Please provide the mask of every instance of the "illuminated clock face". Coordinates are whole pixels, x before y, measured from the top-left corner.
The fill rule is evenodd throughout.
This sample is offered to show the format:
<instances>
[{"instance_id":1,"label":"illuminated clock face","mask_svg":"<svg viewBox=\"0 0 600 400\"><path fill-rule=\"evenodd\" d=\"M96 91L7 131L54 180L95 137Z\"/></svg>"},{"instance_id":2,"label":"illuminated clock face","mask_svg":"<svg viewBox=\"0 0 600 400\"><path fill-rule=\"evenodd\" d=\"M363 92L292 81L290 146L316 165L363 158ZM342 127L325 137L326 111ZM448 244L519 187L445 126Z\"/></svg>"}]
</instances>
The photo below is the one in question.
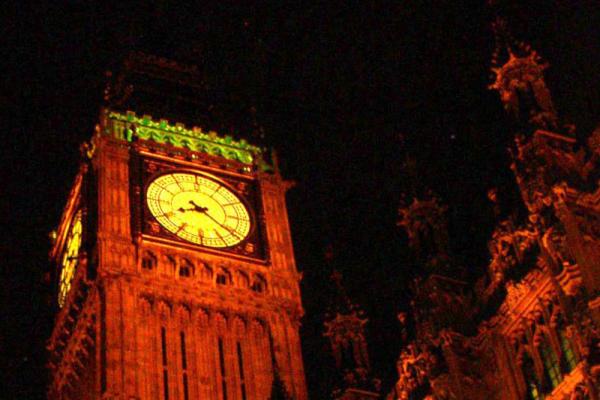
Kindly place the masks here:
<instances>
[{"instance_id":1,"label":"illuminated clock face","mask_svg":"<svg viewBox=\"0 0 600 400\"><path fill-rule=\"evenodd\" d=\"M147 188L146 199L150 212L163 227L180 238L190 242L213 248L225 248L234 246L244 240L249 234L251 227L251 220L248 210L239 198L229 189L216 181L201 175L190 173L178 172L160 176L152 181Z\"/></svg>"},{"instance_id":2,"label":"illuminated clock face","mask_svg":"<svg viewBox=\"0 0 600 400\"><path fill-rule=\"evenodd\" d=\"M82 236L82 229L81 210L75 214L69 233L66 240L61 263L61 272L60 276L58 302L60 307L64 306L68 294L70 290L75 271L78 261L78 256L81 244Z\"/></svg>"}]
</instances>

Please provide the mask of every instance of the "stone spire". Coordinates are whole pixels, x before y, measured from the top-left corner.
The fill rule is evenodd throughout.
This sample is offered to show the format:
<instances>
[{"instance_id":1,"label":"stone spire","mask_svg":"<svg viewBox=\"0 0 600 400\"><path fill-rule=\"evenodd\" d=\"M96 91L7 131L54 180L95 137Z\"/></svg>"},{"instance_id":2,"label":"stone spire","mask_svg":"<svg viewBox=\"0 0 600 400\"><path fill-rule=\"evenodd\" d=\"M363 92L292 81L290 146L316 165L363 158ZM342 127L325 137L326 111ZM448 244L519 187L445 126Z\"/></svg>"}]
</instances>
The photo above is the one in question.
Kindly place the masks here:
<instances>
[{"instance_id":1,"label":"stone spire","mask_svg":"<svg viewBox=\"0 0 600 400\"><path fill-rule=\"evenodd\" d=\"M433 269L445 269L448 263L449 247L446 213L447 207L429 187L425 185L416 160L412 155L406 144L404 135L399 135L404 160L402 168L404 185L399 202L396 225L406 232L408 244L417 263Z\"/></svg>"},{"instance_id":2,"label":"stone spire","mask_svg":"<svg viewBox=\"0 0 600 400\"><path fill-rule=\"evenodd\" d=\"M447 258L448 252L448 244L447 223L445 215L447 208L430 190L422 198L413 197L410 202L406 197L402 198L398 210L398 216L397 225L406 231L409 241L409 246L418 258L426 261L426 257L438 257Z\"/></svg>"},{"instance_id":3,"label":"stone spire","mask_svg":"<svg viewBox=\"0 0 600 400\"><path fill-rule=\"evenodd\" d=\"M365 326L368 321L364 316L364 312L356 305L352 303L347 295L342 283L342 274L335 270L330 277L334 286L333 304L326 316L324 336L328 338L340 377L338 386L333 393L334 398L338 399L357 400L379 398L373 390L378 390L378 381L372 378L370 369L365 330Z\"/></svg>"}]
</instances>

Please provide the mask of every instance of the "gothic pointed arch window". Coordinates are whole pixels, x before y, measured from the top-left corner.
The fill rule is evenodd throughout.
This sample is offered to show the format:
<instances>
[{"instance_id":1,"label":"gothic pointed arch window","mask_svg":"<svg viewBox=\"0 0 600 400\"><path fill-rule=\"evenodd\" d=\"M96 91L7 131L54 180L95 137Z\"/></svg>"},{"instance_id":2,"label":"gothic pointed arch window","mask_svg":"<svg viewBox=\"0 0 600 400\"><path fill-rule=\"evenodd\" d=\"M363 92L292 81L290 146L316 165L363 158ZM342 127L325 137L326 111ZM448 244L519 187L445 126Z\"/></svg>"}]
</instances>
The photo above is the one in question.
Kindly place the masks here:
<instances>
[{"instance_id":1,"label":"gothic pointed arch window","mask_svg":"<svg viewBox=\"0 0 600 400\"><path fill-rule=\"evenodd\" d=\"M544 386L545 392L549 392L556 388L563 379L560 367L559 359L555 351L551 345L548 337L544 337L544 339L539 346L539 352L543 365L546 384Z\"/></svg>"},{"instance_id":2,"label":"gothic pointed arch window","mask_svg":"<svg viewBox=\"0 0 600 400\"><path fill-rule=\"evenodd\" d=\"M236 275L236 283L238 287L246 289L250 287L250 283L248 275L245 272L241 271L237 271Z\"/></svg>"},{"instance_id":3,"label":"gothic pointed arch window","mask_svg":"<svg viewBox=\"0 0 600 400\"><path fill-rule=\"evenodd\" d=\"M264 293L266 290L266 281L262 275L258 274L254 276L254 279L251 288L254 292L259 293Z\"/></svg>"},{"instance_id":4,"label":"gothic pointed arch window","mask_svg":"<svg viewBox=\"0 0 600 400\"><path fill-rule=\"evenodd\" d=\"M227 269L223 268L221 268L218 272L216 278L216 283L219 285L231 285L232 280L231 278L231 274Z\"/></svg>"},{"instance_id":5,"label":"gothic pointed arch window","mask_svg":"<svg viewBox=\"0 0 600 400\"><path fill-rule=\"evenodd\" d=\"M179 276L183 278L188 278L193 276L194 274L194 267L193 263L189 260L183 257L180 261L179 270Z\"/></svg>"},{"instance_id":6,"label":"gothic pointed arch window","mask_svg":"<svg viewBox=\"0 0 600 400\"><path fill-rule=\"evenodd\" d=\"M577 354L575 351L572 339L566 329L564 322L561 320L557 327L557 334L561 352L561 363L562 369L564 373L569 373L575 369L579 361Z\"/></svg>"},{"instance_id":7,"label":"gothic pointed arch window","mask_svg":"<svg viewBox=\"0 0 600 400\"><path fill-rule=\"evenodd\" d=\"M198 268L200 280L207 282L212 282L213 276L213 269L206 263L202 261L198 263Z\"/></svg>"},{"instance_id":8,"label":"gothic pointed arch window","mask_svg":"<svg viewBox=\"0 0 600 400\"><path fill-rule=\"evenodd\" d=\"M162 273L171 276L175 276L175 275L177 268L177 263L175 257L172 255L166 255L164 259L165 261L162 266Z\"/></svg>"},{"instance_id":9,"label":"gothic pointed arch window","mask_svg":"<svg viewBox=\"0 0 600 400\"><path fill-rule=\"evenodd\" d=\"M541 386L537 377L535 373L535 367L534 362L529 352L525 350L522 355L521 368L525 382L526 390L526 400L542 400Z\"/></svg>"},{"instance_id":10,"label":"gothic pointed arch window","mask_svg":"<svg viewBox=\"0 0 600 400\"><path fill-rule=\"evenodd\" d=\"M141 265L142 269L148 271L154 270L156 268L157 264L157 257L150 251L144 251L142 256Z\"/></svg>"}]
</instances>

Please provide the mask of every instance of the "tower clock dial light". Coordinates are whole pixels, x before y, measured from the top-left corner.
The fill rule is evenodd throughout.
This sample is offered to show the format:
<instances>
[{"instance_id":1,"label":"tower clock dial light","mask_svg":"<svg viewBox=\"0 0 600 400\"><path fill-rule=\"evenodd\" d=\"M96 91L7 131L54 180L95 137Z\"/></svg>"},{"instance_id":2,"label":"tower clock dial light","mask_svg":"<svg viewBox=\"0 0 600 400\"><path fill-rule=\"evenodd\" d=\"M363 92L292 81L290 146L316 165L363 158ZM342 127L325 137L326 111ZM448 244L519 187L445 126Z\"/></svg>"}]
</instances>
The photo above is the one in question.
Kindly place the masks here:
<instances>
[{"instance_id":1,"label":"tower clock dial light","mask_svg":"<svg viewBox=\"0 0 600 400\"><path fill-rule=\"evenodd\" d=\"M61 308L64 305L73 280L74 274L78 261L79 250L81 246L82 236L82 229L81 210L75 214L65 245L63 255L61 262L61 271L59 285L58 303Z\"/></svg>"},{"instance_id":2,"label":"tower clock dial light","mask_svg":"<svg viewBox=\"0 0 600 400\"><path fill-rule=\"evenodd\" d=\"M234 194L231 190L214 180L202 175L183 172L160 175L149 184L146 193L147 206L154 218L167 230L183 240L212 248L225 248L234 246L244 240L250 234L251 222L249 212L238 196Z\"/></svg>"}]
</instances>

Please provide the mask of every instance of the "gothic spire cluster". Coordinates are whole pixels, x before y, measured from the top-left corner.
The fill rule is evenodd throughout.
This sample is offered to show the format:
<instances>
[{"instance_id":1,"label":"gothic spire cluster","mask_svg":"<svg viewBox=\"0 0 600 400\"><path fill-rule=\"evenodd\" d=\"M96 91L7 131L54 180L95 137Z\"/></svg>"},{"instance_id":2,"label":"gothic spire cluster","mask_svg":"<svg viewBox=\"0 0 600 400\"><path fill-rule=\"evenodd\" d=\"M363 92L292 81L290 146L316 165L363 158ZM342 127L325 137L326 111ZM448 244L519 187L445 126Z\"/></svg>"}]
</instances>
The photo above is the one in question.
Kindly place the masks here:
<instances>
[{"instance_id":1,"label":"gothic spire cluster","mask_svg":"<svg viewBox=\"0 0 600 400\"><path fill-rule=\"evenodd\" d=\"M397 361L398 379L388 398L407 400L476 399L488 398L517 399L600 399L600 369L598 344L600 340L600 262L600 190L598 186L598 130L591 135L586 144L578 142L571 129L560 126L544 76L548 66L528 44L515 40L503 19L496 19L493 26L497 44L492 59L493 82L489 88L498 91L502 105L515 122L511 165L526 212L513 212L510 218L498 221L488 243L491 258L474 284L427 268L427 254L438 254L440 249L438 236L445 209L434 197L401 202L398 225L407 231L410 245L424 271L414 282L409 312L400 314L402 350ZM487 193L492 202L497 203L496 189ZM477 266L469 266L471 271L478 271ZM495 215L501 217L496 203ZM407 328L415 326L410 336Z\"/></svg>"}]
</instances>

